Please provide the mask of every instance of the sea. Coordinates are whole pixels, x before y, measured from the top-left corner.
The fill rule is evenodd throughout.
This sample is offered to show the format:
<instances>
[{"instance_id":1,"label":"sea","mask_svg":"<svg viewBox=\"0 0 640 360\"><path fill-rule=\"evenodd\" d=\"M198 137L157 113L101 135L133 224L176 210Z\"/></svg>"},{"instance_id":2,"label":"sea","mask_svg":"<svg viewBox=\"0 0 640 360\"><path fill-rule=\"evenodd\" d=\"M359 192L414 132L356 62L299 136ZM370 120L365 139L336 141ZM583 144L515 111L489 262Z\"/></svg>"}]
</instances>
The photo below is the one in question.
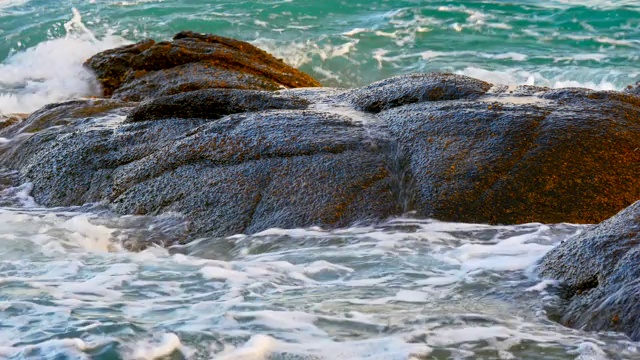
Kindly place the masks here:
<instances>
[{"instance_id":1,"label":"sea","mask_svg":"<svg viewBox=\"0 0 640 360\"><path fill-rule=\"evenodd\" d=\"M130 252L122 244L162 237L181 231L179 216L115 216L103 203L61 208L44 208L33 199L29 182L21 183L12 169L0 169L0 359L103 360L130 359L320 360L363 359L640 359L640 343L614 332L590 332L559 326L552 315L559 305L556 281L537 277L534 264L555 245L591 228L588 224L526 224L510 226L452 223L414 217L411 213L375 224L357 224L343 229L271 229L255 234L238 234L224 238L200 238L187 245ZM476 0L454 1L418 0L122 0L0 0L0 114L31 113L46 104L100 94L94 76L81 66L85 59L100 51L148 38L169 39L182 29L215 34L249 41L332 87L353 88L395 75L443 70L500 84L620 90L640 79L640 0ZM11 140L0 138L0 147L11 147Z\"/></svg>"}]
</instances>

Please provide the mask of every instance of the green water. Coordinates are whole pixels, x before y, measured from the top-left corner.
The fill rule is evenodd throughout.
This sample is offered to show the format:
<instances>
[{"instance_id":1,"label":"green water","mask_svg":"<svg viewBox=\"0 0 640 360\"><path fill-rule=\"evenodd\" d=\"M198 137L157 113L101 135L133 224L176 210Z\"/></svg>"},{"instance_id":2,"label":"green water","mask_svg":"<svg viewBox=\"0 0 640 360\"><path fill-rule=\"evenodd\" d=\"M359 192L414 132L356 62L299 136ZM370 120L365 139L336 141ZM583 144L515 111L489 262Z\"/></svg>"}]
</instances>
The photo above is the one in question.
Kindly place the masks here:
<instances>
[{"instance_id":1,"label":"green water","mask_svg":"<svg viewBox=\"0 0 640 360\"><path fill-rule=\"evenodd\" d=\"M637 66L640 55L640 1L609 0L539 1L535 0L439 1L413 0L344 1L328 0L320 1L280 0L270 1L136 0L118 1L96 0L92 1L12 0L0 5L0 60L47 40L65 36L64 22L70 19L73 6L79 10L87 27L100 38L109 33L134 41L149 37L164 39L183 29L214 33L250 41L282 57L291 64L311 73L327 85L348 87L365 84L393 75L421 71L453 71L501 83L531 83L548 86L583 86L605 89L618 89L640 79L640 71Z\"/></svg>"}]
</instances>

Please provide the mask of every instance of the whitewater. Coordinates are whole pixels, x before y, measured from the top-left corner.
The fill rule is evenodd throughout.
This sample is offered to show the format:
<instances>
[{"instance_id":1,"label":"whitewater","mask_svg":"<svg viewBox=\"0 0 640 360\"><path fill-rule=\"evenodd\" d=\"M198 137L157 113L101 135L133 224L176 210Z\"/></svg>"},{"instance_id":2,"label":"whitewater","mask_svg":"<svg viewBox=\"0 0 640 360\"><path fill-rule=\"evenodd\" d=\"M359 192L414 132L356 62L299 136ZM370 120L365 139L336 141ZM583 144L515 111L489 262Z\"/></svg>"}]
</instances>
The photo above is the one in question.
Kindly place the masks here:
<instances>
[{"instance_id":1,"label":"whitewater","mask_svg":"<svg viewBox=\"0 0 640 360\"><path fill-rule=\"evenodd\" d=\"M198 239L188 245L130 251L131 244L175 237L185 226L180 213L157 216L119 216L100 204L55 209L41 207L31 196L31 183L17 183L17 173L0 169L0 359L558 359L640 359L640 344L619 333L594 333L562 327L547 316L561 300L555 295L556 283L536 276L535 263L557 244L590 228L589 224L527 224L511 226L451 223L415 218L411 213L373 225L357 225L342 229L270 229L257 234ZM328 1L264 0L258 1L96 0L86 1L0 0L0 115L30 113L49 103L100 95L99 85L82 63L96 52L148 38L167 39L183 28L246 40L318 78L325 86L354 87L399 74L428 71L450 71L505 85L574 86L616 91L640 79L638 67L640 40L640 4L636 1L579 0L511 1ZM17 140L0 139L0 147L9 147Z\"/></svg>"}]
</instances>

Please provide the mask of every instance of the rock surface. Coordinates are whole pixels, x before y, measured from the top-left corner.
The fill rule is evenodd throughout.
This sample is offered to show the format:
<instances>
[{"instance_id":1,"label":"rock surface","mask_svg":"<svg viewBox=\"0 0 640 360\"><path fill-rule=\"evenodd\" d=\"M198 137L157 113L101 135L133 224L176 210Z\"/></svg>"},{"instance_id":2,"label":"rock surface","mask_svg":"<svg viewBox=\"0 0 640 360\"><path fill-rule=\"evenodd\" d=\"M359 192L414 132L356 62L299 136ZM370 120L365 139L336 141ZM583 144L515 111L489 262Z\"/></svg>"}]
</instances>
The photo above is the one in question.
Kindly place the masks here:
<instances>
[{"instance_id":1,"label":"rock surface","mask_svg":"<svg viewBox=\"0 0 640 360\"><path fill-rule=\"evenodd\" d=\"M627 87L624 91L626 93L638 96L640 96L640 81L628 86Z\"/></svg>"},{"instance_id":2,"label":"rock surface","mask_svg":"<svg viewBox=\"0 0 640 360\"><path fill-rule=\"evenodd\" d=\"M10 137L20 133L34 133L1 156L0 165L18 170L34 184L33 197L44 206L65 206L102 201L123 214L183 213L190 222L190 236L231 234L258 231L271 227L344 226L361 221L375 221L407 211L442 220L508 224L532 222L599 223L640 198L640 98L630 94L574 89L553 90L533 87L508 88L453 74L418 74L392 78L355 90L315 89L293 89L274 92L236 89L206 89L160 97L140 103L111 99L74 101L46 106L18 125L0 130L0 136Z\"/></svg>"},{"instance_id":3,"label":"rock surface","mask_svg":"<svg viewBox=\"0 0 640 360\"><path fill-rule=\"evenodd\" d=\"M551 251L542 259L539 269L542 276L563 281L562 295L565 301L557 308L552 310L561 323L574 328L597 331L612 330L626 333L635 341L640 340L640 201L636 203L609 219L582 234L563 243Z\"/></svg>"},{"instance_id":4,"label":"rock surface","mask_svg":"<svg viewBox=\"0 0 640 360\"><path fill-rule=\"evenodd\" d=\"M535 222L550 223L597 223L608 218L640 198L640 98L622 93L593 91L584 89L564 89L554 90L524 86L511 89L496 87L479 98L477 90L486 87L478 81L467 80L458 84L460 98L443 101L425 101L393 108L376 115L389 126L391 137L398 140L400 147L408 157L415 187L415 210L422 215L448 221L476 222L496 224L509 224Z\"/></svg>"},{"instance_id":5,"label":"rock surface","mask_svg":"<svg viewBox=\"0 0 640 360\"><path fill-rule=\"evenodd\" d=\"M33 182L35 200L46 206L79 205L90 202L103 202L121 214L182 213L190 223L188 237L256 232L271 227L340 226L383 219L407 211L441 220L509 224L531 222L599 223L640 198L640 98L631 93L604 92L581 89L552 89L524 86L509 88L454 74L416 74L392 78L353 90L311 88L319 83L246 42L183 31L170 42L147 41L97 54L87 62L97 73L111 99L80 100L46 106L19 123L0 129L0 137L24 137L0 154L0 166L19 170L23 179ZM225 73L223 85L209 71ZM270 90L307 85L304 89Z\"/></svg>"},{"instance_id":6,"label":"rock surface","mask_svg":"<svg viewBox=\"0 0 640 360\"><path fill-rule=\"evenodd\" d=\"M90 58L85 65L94 71L103 87L105 96L127 101L138 101L195 90L214 88L226 88L260 90L277 90L285 88L308 87L321 86L318 82L308 75L287 65L280 60L248 43L228 38L185 31L174 36L173 41L156 42L149 40L99 53Z\"/></svg>"}]
</instances>

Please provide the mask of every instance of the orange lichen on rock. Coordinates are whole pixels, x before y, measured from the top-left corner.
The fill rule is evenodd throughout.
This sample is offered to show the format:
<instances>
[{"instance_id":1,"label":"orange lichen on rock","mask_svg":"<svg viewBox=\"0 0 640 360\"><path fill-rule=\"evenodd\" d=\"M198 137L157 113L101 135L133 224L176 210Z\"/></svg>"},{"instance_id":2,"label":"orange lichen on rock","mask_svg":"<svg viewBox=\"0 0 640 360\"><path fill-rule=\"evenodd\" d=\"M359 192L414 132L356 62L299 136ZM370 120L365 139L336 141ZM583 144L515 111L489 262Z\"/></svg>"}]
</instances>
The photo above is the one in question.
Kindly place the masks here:
<instances>
[{"instance_id":1,"label":"orange lichen on rock","mask_svg":"<svg viewBox=\"0 0 640 360\"><path fill-rule=\"evenodd\" d=\"M87 60L85 65L94 71L104 90L104 95L124 100L136 101L188 91L212 88L228 88L262 90L276 90L284 88L317 87L322 85L310 76L288 65L264 51L246 42L218 36L184 31L174 36L173 41L154 42L150 40L100 53Z\"/></svg>"}]
</instances>

